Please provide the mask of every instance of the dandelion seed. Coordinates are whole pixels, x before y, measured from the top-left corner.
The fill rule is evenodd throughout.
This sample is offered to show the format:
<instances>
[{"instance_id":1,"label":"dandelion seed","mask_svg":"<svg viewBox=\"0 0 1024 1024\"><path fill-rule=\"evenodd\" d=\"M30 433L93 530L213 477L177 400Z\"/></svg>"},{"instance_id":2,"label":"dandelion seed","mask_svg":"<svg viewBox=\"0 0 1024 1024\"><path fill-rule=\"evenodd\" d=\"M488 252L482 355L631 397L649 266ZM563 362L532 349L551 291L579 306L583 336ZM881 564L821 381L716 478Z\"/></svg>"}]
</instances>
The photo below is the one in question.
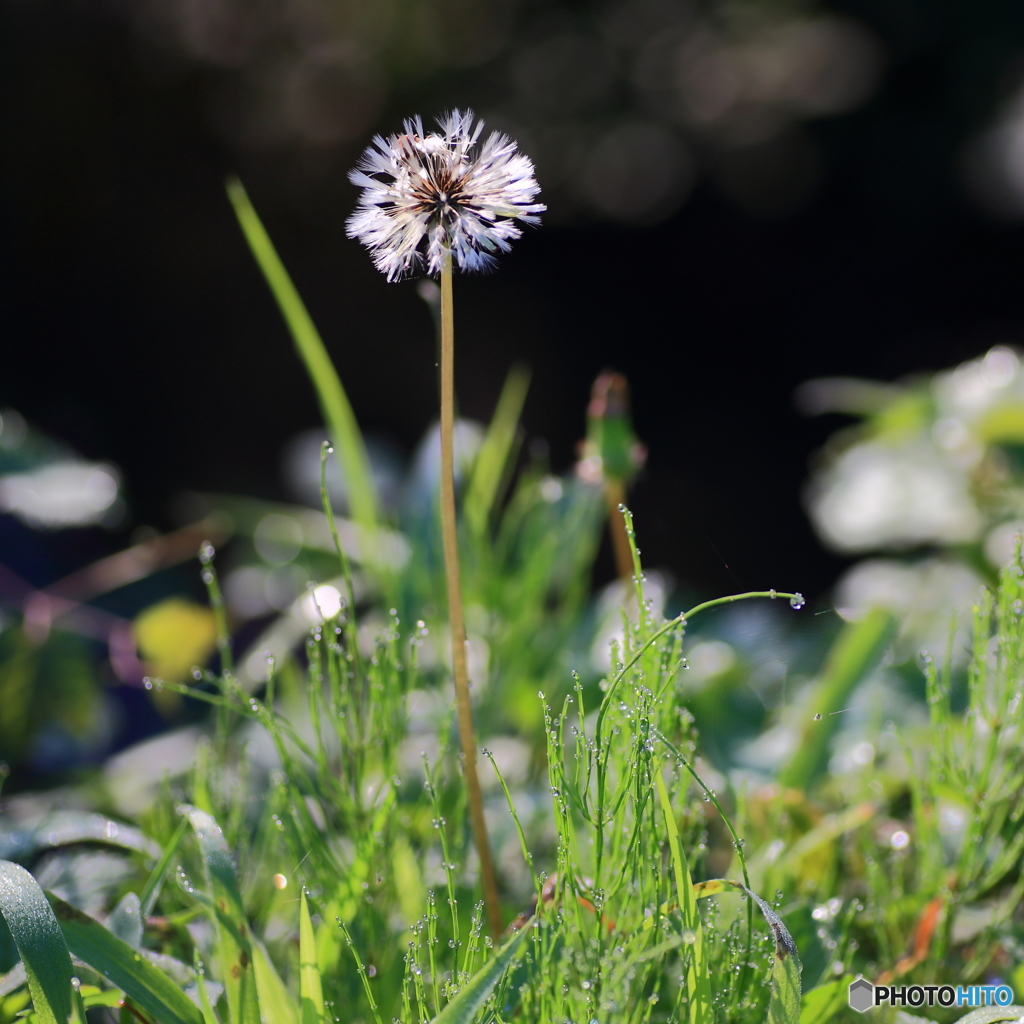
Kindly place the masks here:
<instances>
[{"instance_id":1,"label":"dandelion seed","mask_svg":"<svg viewBox=\"0 0 1024 1024\"><path fill-rule=\"evenodd\" d=\"M356 210L347 221L347 233L368 247L376 266L391 282L424 269L436 277L449 257L461 270L482 271L495 265L497 252L505 252L522 233L517 221L536 225L546 206L533 202L539 192L531 159L518 152L516 142L494 131L478 146L484 124L469 111L455 110L437 121L440 132L425 133L420 116L404 121L404 134L375 138L349 176L353 183L363 188Z\"/></svg>"}]
</instances>

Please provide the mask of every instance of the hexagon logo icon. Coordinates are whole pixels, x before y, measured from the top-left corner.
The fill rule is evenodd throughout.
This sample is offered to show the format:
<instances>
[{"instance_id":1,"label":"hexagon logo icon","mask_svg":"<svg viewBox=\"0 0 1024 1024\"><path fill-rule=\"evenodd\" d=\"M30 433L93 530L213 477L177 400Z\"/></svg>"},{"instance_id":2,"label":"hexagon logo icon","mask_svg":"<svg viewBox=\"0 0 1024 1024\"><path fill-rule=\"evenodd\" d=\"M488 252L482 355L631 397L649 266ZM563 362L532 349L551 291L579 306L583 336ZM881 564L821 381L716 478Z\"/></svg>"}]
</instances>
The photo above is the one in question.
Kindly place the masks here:
<instances>
[{"instance_id":1,"label":"hexagon logo icon","mask_svg":"<svg viewBox=\"0 0 1024 1024\"><path fill-rule=\"evenodd\" d=\"M874 985L866 979L860 978L850 983L849 989L849 1004L852 1009L860 1012L864 1012L871 1008L874 1002Z\"/></svg>"}]
</instances>

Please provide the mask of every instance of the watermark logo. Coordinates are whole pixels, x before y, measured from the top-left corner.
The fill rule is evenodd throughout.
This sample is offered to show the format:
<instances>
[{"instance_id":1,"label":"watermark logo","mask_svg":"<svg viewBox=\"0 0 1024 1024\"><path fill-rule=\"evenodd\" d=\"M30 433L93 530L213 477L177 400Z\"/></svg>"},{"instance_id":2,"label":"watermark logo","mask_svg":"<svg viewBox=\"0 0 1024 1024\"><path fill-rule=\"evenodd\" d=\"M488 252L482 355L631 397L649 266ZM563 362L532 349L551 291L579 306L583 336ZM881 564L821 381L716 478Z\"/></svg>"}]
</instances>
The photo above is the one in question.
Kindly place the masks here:
<instances>
[{"instance_id":1,"label":"watermark logo","mask_svg":"<svg viewBox=\"0 0 1024 1024\"><path fill-rule=\"evenodd\" d=\"M884 1005L908 1007L934 1006L949 1007L962 1007L1007 1006L1013 1002L1013 991L1008 985L971 985L967 986L935 985L910 985L894 986L874 985L866 979L858 978L849 984L849 1004L852 1009L862 1013L872 1008Z\"/></svg>"}]
</instances>

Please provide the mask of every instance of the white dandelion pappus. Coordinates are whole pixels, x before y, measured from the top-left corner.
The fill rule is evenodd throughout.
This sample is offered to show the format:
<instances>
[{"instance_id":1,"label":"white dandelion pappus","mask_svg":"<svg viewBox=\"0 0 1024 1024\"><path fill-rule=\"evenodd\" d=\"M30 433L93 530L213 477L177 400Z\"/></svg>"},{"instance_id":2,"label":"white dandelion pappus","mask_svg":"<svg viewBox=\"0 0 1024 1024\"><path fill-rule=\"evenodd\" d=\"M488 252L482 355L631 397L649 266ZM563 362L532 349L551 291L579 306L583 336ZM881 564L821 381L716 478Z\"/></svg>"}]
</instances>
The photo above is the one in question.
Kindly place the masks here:
<instances>
[{"instance_id":1,"label":"white dandelion pappus","mask_svg":"<svg viewBox=\"0 0 1024 1024\"><path fill-rule=\"evenodd\" d=\"M363 189L356 209L347 222L347 234L367 245L376 266L391 282L423 270L436 277L449 257L459 268L470 271L486 270L496 263L496 253L507 251L522 232L517 222L536 225L546 206L533 202L540 190L534 176L533 164L506 135L494 132L477 148L483 125L470 111L454 111L437 121L441 132L425 134L420 116L404 121L404 135L376 136L348 178Z\"/></svg>"}]
</instances>

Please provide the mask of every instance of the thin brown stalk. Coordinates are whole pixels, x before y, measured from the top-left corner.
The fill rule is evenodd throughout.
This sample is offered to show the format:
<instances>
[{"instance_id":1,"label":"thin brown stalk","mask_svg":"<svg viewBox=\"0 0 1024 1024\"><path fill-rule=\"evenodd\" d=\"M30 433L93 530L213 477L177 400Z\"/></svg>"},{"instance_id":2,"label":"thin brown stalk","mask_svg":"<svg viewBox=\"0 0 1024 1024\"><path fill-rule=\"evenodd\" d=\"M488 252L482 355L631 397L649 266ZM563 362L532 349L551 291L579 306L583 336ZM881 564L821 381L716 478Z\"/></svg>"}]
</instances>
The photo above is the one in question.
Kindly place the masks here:
<instances>
[{"instance_id":1,"label":"thin brown stalk","mask_svg":"<svg viewBox=\"0 0 1024 1024\"><path fill-rule=\"evenodd\" d=\"M453 431L454 427L454 338L452 272L450 258L443 266L441 276L441 471L440 496L443 545L451 634L453 671L463 768L466 780L472 833L480 862L480 870L484 899L490 932L496 940L503 928L496 875L487 832L482 795L477 770L477 752L470 697L457 536L454 477Z\"/></svg>"}]
</instances>

